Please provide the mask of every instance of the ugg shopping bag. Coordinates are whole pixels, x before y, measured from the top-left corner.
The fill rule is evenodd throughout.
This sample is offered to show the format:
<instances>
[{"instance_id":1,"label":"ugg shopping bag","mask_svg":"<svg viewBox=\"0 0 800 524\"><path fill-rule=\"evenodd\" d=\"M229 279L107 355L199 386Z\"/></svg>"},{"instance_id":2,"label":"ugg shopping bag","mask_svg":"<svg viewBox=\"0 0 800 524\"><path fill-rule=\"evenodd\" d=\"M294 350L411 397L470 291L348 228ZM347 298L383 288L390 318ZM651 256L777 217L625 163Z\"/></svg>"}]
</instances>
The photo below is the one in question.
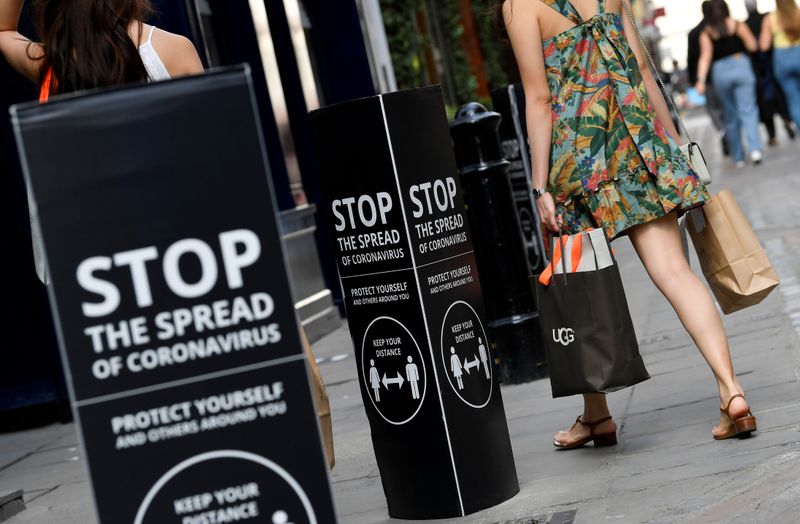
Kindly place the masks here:
<instances>
[{"instance_id":1,"label":"ugg shopping bag","mask_svg":"<svg viewBox=\"0 0 800 524\"><path fill-rule=\"evenodd\" d=\"M648 379L649 375L639 353L638 344L618 268L603 230L595 229L571 236L559 237L553 249L553 258L550 264L535 282L541 325L546 348L553 397L587 393L606 393L634 385Z\"/></svg>"},{"instance_id":2,"label":"ugg shopping bag","mask_svg":"<svg viewBox=\"0 0 800 524\"><path fill-rule=\"evenodd\" d=\"M729 190L723 190L712 197L702 208L693 210L688 213L687 226L698 256L702 270L722 310L726 314L760 303L779 283L779 279L768 259L759 241L732 194Z\"/></svg>"}]
</instances>

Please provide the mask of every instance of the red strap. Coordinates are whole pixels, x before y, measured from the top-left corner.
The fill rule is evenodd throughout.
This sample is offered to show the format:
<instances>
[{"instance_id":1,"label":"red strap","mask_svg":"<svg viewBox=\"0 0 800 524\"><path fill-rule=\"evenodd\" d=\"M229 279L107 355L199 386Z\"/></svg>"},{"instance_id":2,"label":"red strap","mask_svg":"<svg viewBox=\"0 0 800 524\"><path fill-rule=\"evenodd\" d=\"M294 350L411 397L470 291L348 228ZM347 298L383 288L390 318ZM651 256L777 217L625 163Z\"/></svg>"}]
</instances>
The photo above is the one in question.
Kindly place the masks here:
<instances>
[{"instance_id":1,"label":"red strap","mask_svg":"<svg viewBox=\"0 0 800 524\"><path fill-rule=\"evenodd\" d=\"M559 242L556 243L552 260L541 274L538 281L543 285L549 285L554 272L554 267L557 267L561 259L562 252L561 251L561 237L559 237ZM582 255L582 239L583 235L581 233L572 236L573 240L571 250L571 272L576 272Z\"/></svg>"},{"instance_id":2,"label":"red strap","mask_svg":"<svg viewBox=\"0 0 800 524\"><path fill-rule=\"evenodd\" d=\"M53 71L52 67L47 70L40 89L39 100L40 104L44 104L48 101L51 90L51 84L57 84L53 77Z\"/></svg>"},{"instance_id":3,"label":"red strap","mask_svg":"<svg viewBox=\"0 0 800 524\"><path fill-rule=\"evenodd\" d=\"M540 275L538 279L540 284L547 286L550 282L553 274L553 263L559 261L561 253L560 242L557 242L555 246L553 254L553 258L549 264L545 268Z\"/></svg>"}]
</instances>

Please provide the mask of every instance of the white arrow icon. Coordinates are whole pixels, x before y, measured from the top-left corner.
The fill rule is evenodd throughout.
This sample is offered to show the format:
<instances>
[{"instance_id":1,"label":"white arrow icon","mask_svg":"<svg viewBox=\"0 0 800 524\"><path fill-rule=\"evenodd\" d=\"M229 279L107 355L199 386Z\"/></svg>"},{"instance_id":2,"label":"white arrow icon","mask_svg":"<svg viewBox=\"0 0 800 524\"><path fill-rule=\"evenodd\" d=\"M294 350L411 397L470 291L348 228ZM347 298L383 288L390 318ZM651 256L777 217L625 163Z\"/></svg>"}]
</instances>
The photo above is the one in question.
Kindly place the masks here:
<instances>
[{"instance_id":1,"label":"white arrow icon","mask_svg":"<svg viewBox=\"0 0 800 524\"><path fill-rule=\"evenodd\" d=\"M398 384L400 390L404 382L404 379L398 371L396 378L388 379L385 372L382 381L385 388L389 390L388 384Z\"/></svg>"},{"instance_id":2,"label":"white arrow icon","mask_svg":"<svg viewBox=\"0 0 800 524\"><path fill-rule=\"evenodd\" d=\"M465 358L465 363L464 368L467 372L469 375L471 367L472 368L476 368L480 366L480 362L477 356L473 355L474 357L474 361L470 361L466 359Z\"/></svg>"}]
</instances>

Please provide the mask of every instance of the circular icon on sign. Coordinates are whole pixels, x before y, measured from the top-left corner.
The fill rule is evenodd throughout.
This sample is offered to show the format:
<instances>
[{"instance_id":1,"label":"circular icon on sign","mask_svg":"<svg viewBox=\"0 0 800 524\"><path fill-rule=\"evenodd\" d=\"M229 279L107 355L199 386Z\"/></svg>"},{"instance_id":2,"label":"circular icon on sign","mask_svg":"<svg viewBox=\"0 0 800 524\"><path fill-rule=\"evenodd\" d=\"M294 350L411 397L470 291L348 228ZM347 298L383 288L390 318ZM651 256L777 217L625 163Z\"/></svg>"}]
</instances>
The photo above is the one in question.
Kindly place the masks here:
<instances>
[{"instance_id":1,"label":"circular icon on sign","mask_svg":"<svg viewBox=\"0 0 800 524\"><path fill-rule=\"evenodd\" d=\"M468 405L475 408L483 408L489 403L493 388L493 365L484 329L476 312L469 304L463 301L455 301L448 309L444 316L441 334L441 347L442 361L449 383L459 398Z\"/></svg>"},{"instance_id":2,"label":"circular icon on sign","mask_svg":"<svg viewBox=\"0 0 800 524\"><path fill-rule=\"evenodd\" d=\"M261 455L239 450L216 450L191 457L174 466L155 483L141 503L133 524L157 523L169 521L190 522L232 522L251 519L260 522L270 522L274 524L316 524L317 520L311 502L302 487L294 477L282 467Z\"/></svg>"},{"instance_id":3,"label":"circular icon on sign","mask_svg":"<svg viewBox=\"0 0 800 524\"><path fill-rule=\"evenodd\" d=\"M426 372L425 365L419 345L406 327L396 319L384 316L374 319L368 326L365 332L361 350L362 375L371 403L384 420L395 425L402 425L411 420L420 411L426 390Z\"/></svg>"}]
</instances>

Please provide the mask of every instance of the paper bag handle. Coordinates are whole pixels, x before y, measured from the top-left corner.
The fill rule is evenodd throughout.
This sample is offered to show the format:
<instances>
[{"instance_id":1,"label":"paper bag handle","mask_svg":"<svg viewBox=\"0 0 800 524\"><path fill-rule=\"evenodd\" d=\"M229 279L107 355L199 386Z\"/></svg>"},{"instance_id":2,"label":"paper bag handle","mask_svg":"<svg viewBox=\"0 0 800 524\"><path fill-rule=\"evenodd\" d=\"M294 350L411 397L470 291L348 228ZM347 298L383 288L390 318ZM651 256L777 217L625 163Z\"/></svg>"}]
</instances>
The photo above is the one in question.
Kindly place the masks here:
<instances>
[{"instance_id":1,"label":"paper bag handle","mask_svg":"<svg viewBox=\"0 0 800 524\"><path fill-rule=\"evenodd\" d=\"M543 271L539 277L539 282L543 285L549 285L554 273L554 267L556 267L561 260L565 277L567 272L565 259L562 260L562 246L565 242L564 237L569 237L569 235L559 235L559 241L555 246L552 260ZM571 272L576 272L581 258L582 250L582 234L573 235L573 240L571 250L571 264L572 268Z\"/></svg>"}]
</instances>

